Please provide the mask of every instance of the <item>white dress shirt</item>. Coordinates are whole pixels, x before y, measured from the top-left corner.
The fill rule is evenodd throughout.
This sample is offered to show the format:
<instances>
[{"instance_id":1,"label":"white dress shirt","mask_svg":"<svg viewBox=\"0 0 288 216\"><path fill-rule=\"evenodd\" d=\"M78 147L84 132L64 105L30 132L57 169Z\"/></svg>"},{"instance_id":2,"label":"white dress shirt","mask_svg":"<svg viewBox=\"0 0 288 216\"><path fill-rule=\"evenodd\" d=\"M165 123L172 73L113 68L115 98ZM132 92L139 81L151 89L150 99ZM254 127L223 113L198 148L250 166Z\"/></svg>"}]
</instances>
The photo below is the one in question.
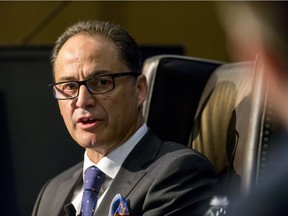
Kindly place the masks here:
<instances>
[{"instance_id":1,"label":"white dress shirt","mask_svg":"<svg viewBox=\"0 0 288 216\"><path fill-rule=\"evenodd\" d=\"M89 158L86 151L85 151L84 155L83 176L86 169L91 166L96 166L105 174L105 178L104 182L101 187L98 197L96 208L97 209L110 186L113 180L117 174L124 161L136 145L145 134L148 129L146 124L144 123L127 141L108 154L104 157L96 164L92 161ZM83 192L83 184L74 192L74 197L72 203L76 210L76 215L79 215L81 210L81 203Z\"/></svg>"}]
</instances>

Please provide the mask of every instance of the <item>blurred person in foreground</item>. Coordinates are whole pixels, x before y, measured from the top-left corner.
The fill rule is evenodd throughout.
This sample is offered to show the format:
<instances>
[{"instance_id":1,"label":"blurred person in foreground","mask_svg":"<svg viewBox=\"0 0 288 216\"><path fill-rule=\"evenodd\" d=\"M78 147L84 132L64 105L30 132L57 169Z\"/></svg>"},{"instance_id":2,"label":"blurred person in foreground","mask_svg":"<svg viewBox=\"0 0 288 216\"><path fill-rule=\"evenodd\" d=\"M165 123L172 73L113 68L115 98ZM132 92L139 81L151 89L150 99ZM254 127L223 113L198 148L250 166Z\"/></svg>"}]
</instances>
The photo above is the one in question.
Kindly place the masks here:
<instances>
[{"instance_id":1,"label":"blurred person in foreground","mask_svg":"<svg viewBox=\"0 0 288 216\"><path fill-rule=\"evenodd\" d=\"M80 21L67 29L58 39L52 53L53 74L55 83L50 85L58 102L61 114L68 130L73 139L85 150L83 161L48 181L41 191L35 204L32 216L79 215L83 216L90 215L108 216L112 215L159 216L165 215L184 216L203 215L214 192L217 183L212 165L205 157L193 150L183 145L172 142L163 142L145 125L142 109L148 90L146 78L141 72L141 60L138 46L132 37L123 29L117 25L107 22L93 21ZM84 186L95 179L102 181L99 185L89 189ZM84 199L84 195L97 191L96 198ZM90 175L91 170L97 170L97 175L90 180L86 180ZM87 213L85 209L93 201L93 206Z\"/></svg>"},{"instance_id":2,"label":"blurred person in foreground","mask_svg":"<svg viewBox=\"0 0 288 216\"><path fill-rule=\"evenodd\" d=\"M288 108L288 12L288 2L271 2L267 1L261 2L243 1L237 2L227 2L218 4L220 20L222 22L227 35L228 49L233 60L239 61L248 60L255 60L256 55L258 55L258 63L263 64L264 72L267 76L269 93L269 99L273 109L273 117L280 126L274 133L271 142L271 154L268 159L267 165L263 180L243 201L235 203L231 207L230 215L236 216L241 215L250 216L263 216L268 215L275 216L288 214Z\"/></svg>"}]
</instances>

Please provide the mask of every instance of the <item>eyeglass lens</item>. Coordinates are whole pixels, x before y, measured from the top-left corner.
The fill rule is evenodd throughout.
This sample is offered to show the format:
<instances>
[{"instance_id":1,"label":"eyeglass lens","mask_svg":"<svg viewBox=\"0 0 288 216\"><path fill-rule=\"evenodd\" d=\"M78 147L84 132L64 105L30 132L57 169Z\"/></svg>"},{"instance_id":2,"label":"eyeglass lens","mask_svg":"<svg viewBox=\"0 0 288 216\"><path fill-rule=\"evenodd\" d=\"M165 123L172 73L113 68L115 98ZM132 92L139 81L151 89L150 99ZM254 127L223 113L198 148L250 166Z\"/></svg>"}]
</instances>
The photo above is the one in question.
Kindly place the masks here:
<instances>
[{"instance_id":1,"label":"eyeglass lens","mask_svg":"<svg viewBox=\"0 0 288 216\"><path fill-rule=\"evenodd\" d=\"M72 98L77 96L81 85L85 85L88 89L89 92L93 94L102 93L109 91L113 89L113 78L110 76L104 76L100 77L96 77L89 79L85 81L75 82L67 82L58 84L54 86L54 91L56 98L64 99L67 98Z\"/></svg>"},{"instance_id":2,"label":"eyeglass lens","mask_svg":"<svg viewBox=\"0 0 288 216\"><path fill-rule=\"evenodd\" d=\"M81 81L72 81L62 82L54 84L48 85L52 87L53 87L54 95L56 99L64 99L62 100L68 99L72 99L78 96L79 92L79 89L81 85L85 85L88 90L91 94L99 94L104 93L110 91L114 89L114 78L116 77L129 76L129 75L134 76L139 76L139 73L135 72L123 72L119 73L116 73L98 76L97 77L93 77L89 79Z\"/></svg>"}]
</instances>

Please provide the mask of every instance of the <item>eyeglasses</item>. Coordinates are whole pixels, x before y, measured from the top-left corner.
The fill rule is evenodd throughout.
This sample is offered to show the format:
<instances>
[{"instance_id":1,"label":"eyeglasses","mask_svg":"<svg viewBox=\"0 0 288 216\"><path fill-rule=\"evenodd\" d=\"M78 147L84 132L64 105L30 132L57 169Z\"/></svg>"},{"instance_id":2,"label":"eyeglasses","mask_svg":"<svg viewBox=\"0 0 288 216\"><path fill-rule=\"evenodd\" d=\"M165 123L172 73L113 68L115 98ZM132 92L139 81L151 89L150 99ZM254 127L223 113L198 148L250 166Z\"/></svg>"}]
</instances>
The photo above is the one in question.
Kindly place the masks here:
<instances>
[{"instance_id":1,"label":"eyeglasses","mask_svg":"<svg viewBox=\"0 0 288 216\"><path fill-rule=\"evenodd\" d=\"M79 89L81 85L85 85L90 94L100 94L105 93L111 91L115 88L115 84L114 80L116 77L129 76L133 76L137 77L141 74L137 72L122 72L120 73L115 73L99 75L82 81L68 81L60 82L48 85L48 87L53 89L54 97L58 100L66 100L76 98L79 94Z\"/></svg>"}]
</instances>

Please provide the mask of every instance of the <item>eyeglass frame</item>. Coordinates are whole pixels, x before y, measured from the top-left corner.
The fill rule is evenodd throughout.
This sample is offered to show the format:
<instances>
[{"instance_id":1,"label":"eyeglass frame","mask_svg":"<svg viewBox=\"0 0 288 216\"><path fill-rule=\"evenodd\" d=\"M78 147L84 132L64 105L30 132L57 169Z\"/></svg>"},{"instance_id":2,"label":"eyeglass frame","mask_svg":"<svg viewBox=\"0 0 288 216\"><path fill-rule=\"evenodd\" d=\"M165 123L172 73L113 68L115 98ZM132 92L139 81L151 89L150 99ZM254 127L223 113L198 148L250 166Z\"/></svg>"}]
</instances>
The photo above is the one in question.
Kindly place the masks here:
<instances>
[{"instance_id":1,"label":"eyeglass frame","mask_svg":"<svg viewBox=\"0 0 288 216\"><path fill-rule=\"evenodd\" d=\"M52 88L54 98L57 100L69 100L77 98L79 95L79 90L82 85L84 85L87 89L90 94L94 95L101 94L112 91L115 87L115 81L114 79L118 77L128 76L132 76L137 77L142 74L138 72L114 72L116 73L111 73L98 75L88 78L89 79L79 81L75 80L58 82L57 83L49 84L48 87L49 89ZM103 92L95 93L91 92L91 91L87 85L87 82L90 80L100 77L104 77L106 76L111 76L112 78L112 88L108 90ZM55 91L54 86L65 83L77 83L78 85L77 93L75 96L67 98L57 98L56 95Z\"/></svg>"}]
</instances>

